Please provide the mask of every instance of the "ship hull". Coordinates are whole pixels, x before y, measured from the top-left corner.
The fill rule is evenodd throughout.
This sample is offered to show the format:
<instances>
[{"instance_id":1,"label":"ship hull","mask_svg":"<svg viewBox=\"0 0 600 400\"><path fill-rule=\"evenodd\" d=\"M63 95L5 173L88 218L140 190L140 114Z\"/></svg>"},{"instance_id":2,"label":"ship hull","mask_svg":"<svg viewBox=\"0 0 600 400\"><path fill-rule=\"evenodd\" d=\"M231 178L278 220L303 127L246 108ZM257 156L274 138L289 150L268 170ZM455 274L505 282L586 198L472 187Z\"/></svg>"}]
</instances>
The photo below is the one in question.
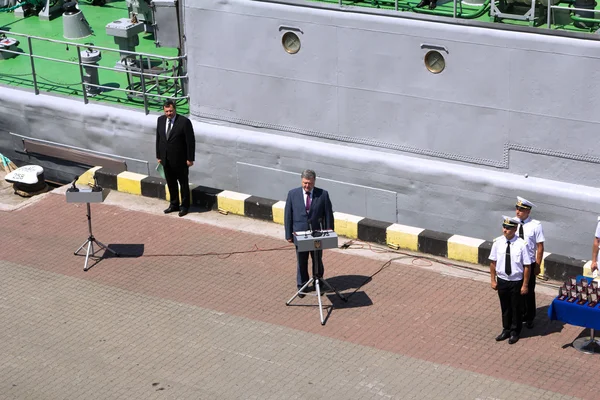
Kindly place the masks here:
<instances>
[{"instance_id":1,"label":"ship hull","mask_svg":"<svg viewBox=\"0 0 600 400\"><path fill-rule=\"evenodd\" d=\"M501 215L513 213L517 194L536 203L533 216L543 222L547 252L588 259L600 202L600 190L596 189L600 160L592 150L600 118L596 79L600 66L597 41L491 29L447 23L369 15L250 1L186 1L185 18L189 72L190 108L197 139L196 165L190 170L191 183L284 201L288 189L299 184L299 171L309 167L318 173L317 185L330 190L335 210L378 220L489 240L501 234ZM63 162L27 153L22 140L29 138L116 158L130 171L155 175L154 135L156 116L132 110L3 88L0 94L4 109L0 111L0 151L21 164L31 162L40 163L59 179L66 180L89 165ZM445 56L446 70L434 75L425 68L423 57L434 48ZM281 40L283 32L300 32L301 50L292 56L283 50ZM578 75L565 79L575 69Z\"/></svg>"}]
</instances>

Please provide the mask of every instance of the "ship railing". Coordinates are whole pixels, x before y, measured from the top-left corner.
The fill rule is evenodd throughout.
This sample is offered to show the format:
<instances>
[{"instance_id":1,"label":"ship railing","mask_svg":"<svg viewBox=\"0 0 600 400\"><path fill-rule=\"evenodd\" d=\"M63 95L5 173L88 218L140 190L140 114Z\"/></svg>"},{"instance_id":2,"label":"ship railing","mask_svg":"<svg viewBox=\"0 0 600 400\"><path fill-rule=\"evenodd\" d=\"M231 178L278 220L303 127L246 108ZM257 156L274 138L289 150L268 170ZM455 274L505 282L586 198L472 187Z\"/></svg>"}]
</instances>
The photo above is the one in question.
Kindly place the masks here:
<instances>
[{"instance_id":1,"label":"ship railing","mask_svg":"<svg viewBox=\"0 0 600 400\"><path fill-rule=\"evenodd\" d=\"M596 13L600 12L600 10L592 9L588 9L572 7L567 7L556 5L550 5L547 9L547 26L550 30L552 19L552 10L561 10L570 12L574 11L590 13ZM571 19L575 21L586 23L596 24L596 25L600 24L600 20L592 18L587 18L578 16L576 17L572 16Z\"/></svg>"},{"instance_id":2,"label":"ship railing","mask_svg":"<svg viewBox=\"0 0 600 400\"><path fill-rule=\"evenodd\" d=\"M34 91L36 95L40 95L40 91L36 69L36 59L56 62L69 65L77 65L79 69L84 103L88 104L94 88L104 90L126 92L128 98L142 98L145 113L149 115L149 102L153 99L161 103L167 99L177 102L183 101L188 102L190 97L186 92L185 87L188 78L188 74L179 75L180 65L187 60L187 55L171 57L154 54L122 50L86 44L82 44L46 38L24 34L0 30L0 35L5 35L16 38L24 38L28 46L28 52L16 51L5 49L0 50L1 52L14 54L29 57ZM73 61L34 54L32 40L37 40L59 44L76 48L79 60ZM112 52L127 56L127 60L133 62L131 66L126 62L123 68L109 67L83 62L81 55L82 50L97 50L103 52ZM126 75L129 85L126 89L96 84L86 81L86 68L111 71ZM157 60L162 65L168 65L168 62L172 62L172 67L159 69L159 73L147 72L153 71L151 59ZM132 82L139 77L141 91L133 88L137 86ZM161 90L165 82L172 82L165 90ZM157 93L150 92L154 89L157 89ZM165 72L170 72L169 76Z\"/></svg>"}]
</instances>

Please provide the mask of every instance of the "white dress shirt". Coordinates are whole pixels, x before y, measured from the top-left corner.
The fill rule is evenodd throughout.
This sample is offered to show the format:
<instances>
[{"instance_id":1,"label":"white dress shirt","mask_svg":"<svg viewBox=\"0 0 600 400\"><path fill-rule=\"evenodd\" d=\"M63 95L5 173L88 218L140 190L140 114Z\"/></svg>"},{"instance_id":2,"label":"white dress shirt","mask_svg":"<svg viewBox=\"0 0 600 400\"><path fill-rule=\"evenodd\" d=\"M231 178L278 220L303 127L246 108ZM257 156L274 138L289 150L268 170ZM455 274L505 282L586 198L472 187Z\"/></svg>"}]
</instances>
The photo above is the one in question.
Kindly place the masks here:
<instances>
[{"instance_id":1,"label":"white dress shirt","mask_svg":"<svg viewBox=\"0 0 600 400\"><path fill-rule=\"evenodd\" d=\"M524 239L526 242L529 255L530 259L535 263L536 257L537 243L543 243L545 240L542 227L541 222L528 217L527 219L523 220L523 229ZM517 230L517 236L518 234L518 228Z\"/></svg>"},{"instance_id":2,"label":"white dress shirt","mask_svg":"<svg viewBox=\"0 0 600 400\"><path fill-rule=\"evenodd\" d=\"M508 281L516 281L523 280L524 265L531 265L531 259L528 252L527 246L525 241L516 235L510 240L511 274L511 275L507 277L505 270L505 263L507 239L503 236L501 236L495 239L490 253L489 260L496 261L496 274L498 278Z\"/></svg>"}]
</instances>

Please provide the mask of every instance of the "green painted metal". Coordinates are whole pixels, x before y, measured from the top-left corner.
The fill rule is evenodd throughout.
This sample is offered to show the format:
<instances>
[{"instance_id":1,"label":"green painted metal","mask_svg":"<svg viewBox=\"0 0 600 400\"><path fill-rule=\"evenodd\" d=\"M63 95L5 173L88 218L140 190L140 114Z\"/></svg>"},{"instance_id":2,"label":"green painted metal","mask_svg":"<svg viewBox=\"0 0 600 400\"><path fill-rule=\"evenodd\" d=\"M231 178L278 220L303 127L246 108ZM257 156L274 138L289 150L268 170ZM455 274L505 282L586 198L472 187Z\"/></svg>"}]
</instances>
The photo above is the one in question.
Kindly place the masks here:
<instances>
[{"instance_id":1,"label":"green painted metal","mask_svg":"<svg viewBox=\"0 0 600 400\"><path fill-rule=\"evenodd\" d=\"M571 13L570 17L574 22L589 23L593 24L596 27L591 27L588 29L597 29L600 24L600 19L590 18L581 17ZM600 14L596 14L599 15L600 15Z\"/></svg>"},{"instance_id":2,"label":"green painted metal","mask_svg":"<svg viewBox=\"0 0 600 400\"><path fill-rule=\"evenodd\" d=\"M37 88L44 93L84 98L84 91L81 82L78 61L79 57L77 47L38 39L36 37L60 41L66 41L81 45L92 42L94 46L115 49L115 52L102 52L102 58L97 65L113 69L120 58L114 39L105 33L105 26L110 22L128 16L126 1L118 0L102 6L96 6L80 2L80 8L93 29L93 35L86 38L75 40L68 40L62 37L63 26L61 17L54 18L49 21L40 20L34 15L19 19L12 13L0 13L0 30L7 31L7 36L11 37L11 32L34 36L31 40L24 40L16 36L12 36L21 42L18 48L25 54L33 54L38 57L43 57L64 60L60 62L38 58L35 59L35 81L32 72L32 64L30 58L25 55L0 61L0 85L34 89L36 79ZM100 94L89 98L90 102L111 103L140 109L144 109L144 98L134 99L128 97L127 93L116 90L106 90ZM178 50L171 48L157 48L154 43L154 37L150 34L140 34L140 43L136 48L136 52L168 57L178 57ZM114 88L126 89L129 85L126 74L103 69L99 69L100 84ZM148 101L149 111L162 111L162 100ZM178 101L178 112L189 114L188 101ZM136 81L136 86L141 90L141 83L138 74L133 76ZM159 80L159 85L165 85L164 80ZM174 63L169 63L168 67L172 68Z\"/></svg>"},{"instance_id":3,"label":"green painted metal","mask_svg":"<svg viewBox=\"0 0 600 400\"><path fill-rule=\"evenodd\" d=\"M490 17L489 12L491 0L487 0L480 6L476 6L464 4L459 0L457 0L457 13L456 17L462 19L474 19L485 22L492 22L501 24L525 26L531 26L530 22L517 20L503 19L496 21ZM438 5L433 11L425 8L416 8L419 0L412 1L404 0L398 0L398 12L412 12L447 17L454 17L453 1L448 1L438 0ZM308 0L320 3L326 3L334 5L351 6L369 8L375 8L387 10L395 10L395 0L342 0L341 3L337 0ZM535 14L540 18L532 25L537 27L580 32L590 32L590 29L582 28L573 24L577 21L584 22L600 22L595 20L588 21L576 16L565 24L555 23L548 27L547 24L546 8L542 7L543 11ZM573 5L573 0L563 0L557 5ZM595 9L600 10L600 1ZM569 10L565 6L564 10Z\"/></svg>"}]
</instances>

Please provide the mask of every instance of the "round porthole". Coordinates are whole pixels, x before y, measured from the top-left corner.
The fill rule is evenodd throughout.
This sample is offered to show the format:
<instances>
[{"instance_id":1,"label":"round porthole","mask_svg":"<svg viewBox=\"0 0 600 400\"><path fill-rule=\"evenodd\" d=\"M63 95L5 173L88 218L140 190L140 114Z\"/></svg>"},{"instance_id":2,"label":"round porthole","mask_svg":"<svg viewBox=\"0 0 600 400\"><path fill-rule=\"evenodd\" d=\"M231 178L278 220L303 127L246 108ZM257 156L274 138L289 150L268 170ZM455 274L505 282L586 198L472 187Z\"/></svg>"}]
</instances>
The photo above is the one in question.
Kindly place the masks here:
<instances>
[{"instance_id":1,"label":"round porthole","mask_svg":"<svg viewBox=\"0 0 600 400\"><path fill-rule=\"evenodd\" d=\"M445 67L445 60L442 54L435 50L433 50L426 53L424 60L426 68L432 73L437 74L443 71Z\"/></svg>"},{"instance_id":2,"label":"round porthole","mask_svg":"<svg viewBox=\"0 0 600 400\"><path fill-rule=\"evenodd\" d=\"M288 31L283 35L282 40L282 44L286 52L290 54L296 54L300 49L301 45L299 37L293 32Z\"/></svg>"}]
</instances>

